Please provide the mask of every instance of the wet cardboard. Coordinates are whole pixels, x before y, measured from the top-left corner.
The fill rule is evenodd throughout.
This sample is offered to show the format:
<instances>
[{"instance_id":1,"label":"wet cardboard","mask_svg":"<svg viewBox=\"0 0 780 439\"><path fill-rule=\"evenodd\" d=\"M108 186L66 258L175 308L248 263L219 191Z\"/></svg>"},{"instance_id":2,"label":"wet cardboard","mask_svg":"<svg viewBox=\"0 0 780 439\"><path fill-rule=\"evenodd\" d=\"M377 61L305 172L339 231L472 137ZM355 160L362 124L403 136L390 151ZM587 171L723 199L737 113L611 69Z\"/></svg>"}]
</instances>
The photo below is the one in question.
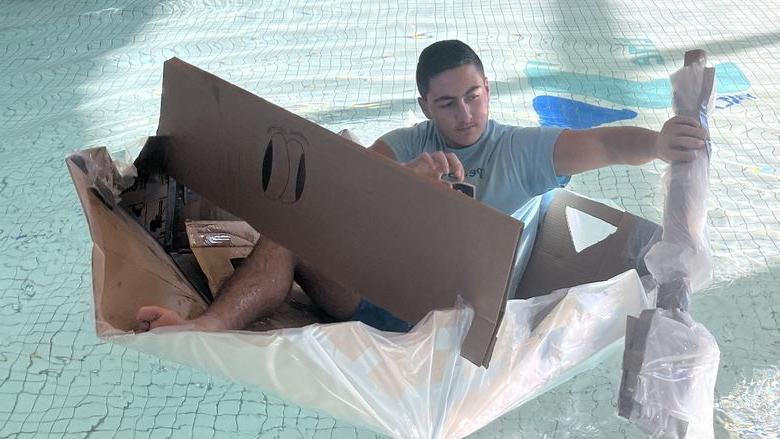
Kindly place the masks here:
<instances>
[{"instance_id":1,"label":"wet cardboard","mask_svg":"<svg viewBox=\"0 0 780 439\"><path fill-rule=\"evenodd\" d=\"M461 355L478 365L487 367L508 297L531 297L559 287L591 282L630 269L631 254L646 240L650 227L635 217L564 191L553 201L523 279L513 272L522 223L490 207L426 179L346 139L176 58L165 62L160 122L157 136L150 137L135 164L140 172L160 172L243 221L266 237L280 243L314 266L406 321L416 323L432 309L451 308L461 296L476 313L461 349ZM189 317L203 312L206 304L162 247L110 197L100 196L99 181L84 164L97 149L71 155L67 160L89 223L96 251L93 267L97 313L117 328L128 330L138 307L148 304L165 305ZM555 203L569 204L618 226L618 231L605 241L576 254L571 243L563 210ZM119 243L129 243L130 256Z\"/></svg>"}]
</instances>

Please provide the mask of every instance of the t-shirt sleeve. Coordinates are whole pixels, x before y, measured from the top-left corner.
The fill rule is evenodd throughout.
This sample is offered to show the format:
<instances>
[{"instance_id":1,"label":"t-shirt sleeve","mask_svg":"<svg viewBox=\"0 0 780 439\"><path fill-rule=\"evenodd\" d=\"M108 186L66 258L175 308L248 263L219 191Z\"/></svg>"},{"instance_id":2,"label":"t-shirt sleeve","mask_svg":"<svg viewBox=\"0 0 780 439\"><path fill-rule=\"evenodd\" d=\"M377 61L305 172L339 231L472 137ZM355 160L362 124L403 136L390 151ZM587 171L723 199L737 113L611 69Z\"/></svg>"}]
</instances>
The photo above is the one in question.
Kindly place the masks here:
<instances>
[{"instance_id":1,"label":"t-shirt sleeve","mask_svg":"<svg viewBox=\"0 0 780 439\"><path fill-rule=\"evenodd\" d=\"M398 162L405 163L415 159L420 153L420 146L423 140L420 133L420 124L413 127L395 129L385 134L378 139L388 145L395 155Z\"/></svg>"},{"instance_id":2,"label":"t-shirt sleeve","mask_svg":"<svg viewBox=\"0 0 780 439\"><path fill-rule=\"evenodd\" d=\"M515 128L510 136L510 149L511 167L517 173L516 175L529 194L533 196L542 194L552 189L562 186L569 182L570 176L557 176L555 171L553 158L555 144L563 129L555 127L533 127L531 128Z\"/></svg>"}]
</instances>

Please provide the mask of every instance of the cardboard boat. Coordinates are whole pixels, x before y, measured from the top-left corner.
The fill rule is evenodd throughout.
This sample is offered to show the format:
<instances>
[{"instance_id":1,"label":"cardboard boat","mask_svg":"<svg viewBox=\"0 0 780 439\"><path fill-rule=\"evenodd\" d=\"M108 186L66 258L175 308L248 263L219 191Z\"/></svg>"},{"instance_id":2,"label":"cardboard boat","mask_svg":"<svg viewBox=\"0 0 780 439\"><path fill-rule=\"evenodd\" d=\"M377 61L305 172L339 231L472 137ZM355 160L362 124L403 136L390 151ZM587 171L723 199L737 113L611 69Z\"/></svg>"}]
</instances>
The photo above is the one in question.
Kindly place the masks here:
<instances>
[{"instance_id":1,"label":"cardboard boat","mask_svg":"<svg viewBox=\"0 0 780 439\"><path fill-rule=\"evenodd\" d=\"M73 153L66 161L85 212L93 242L93 288L97 334L107 340L217 374L394 437L463 437L590 366L625 334L627 314L636 315L654 302L639 277L646 273L642 255L659 233L659 225L565 190L535 199L512 217L427 180L383 157L176 58L165 63L160 123L156 136L149 137L135 164L136 176L124 174L103 147ZM238 220L280 244L399 317L416 324L409 334L386 333L356 322L330 323L326 320L300 327L264 326L262 331L201 332L184 327L161 328L144 334L132 334L135 313L142 305L163 305L191 318L204 312L213 293L186 250L177 247L185 217L196 221ZM609 225L612 233L576 247L590 233L575 218L599 221Z\"/></svg>"}]
</instances>

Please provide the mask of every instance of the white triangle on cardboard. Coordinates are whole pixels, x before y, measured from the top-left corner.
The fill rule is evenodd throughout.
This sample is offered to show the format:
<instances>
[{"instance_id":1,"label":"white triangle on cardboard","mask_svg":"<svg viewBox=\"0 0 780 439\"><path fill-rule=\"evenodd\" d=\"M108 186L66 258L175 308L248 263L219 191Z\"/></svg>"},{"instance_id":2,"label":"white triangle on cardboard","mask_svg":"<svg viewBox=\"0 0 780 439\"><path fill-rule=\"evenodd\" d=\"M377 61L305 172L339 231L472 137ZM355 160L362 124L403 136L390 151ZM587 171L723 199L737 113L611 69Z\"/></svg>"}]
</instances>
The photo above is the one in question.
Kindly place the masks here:
<instances>
[{"instance_id":1,"label":"white triangle on cardboard","mask_svg":"<svg viewBox=\"0 0 780 439\"><path fill-rule=\"evenodd\" d=\"M578 253L589 247L602 241L612 234L616 232L617 227L591 215L573 208L567 206L565 210L566 218L570 234L575 250Z\"/></svg>"}]
</instances>

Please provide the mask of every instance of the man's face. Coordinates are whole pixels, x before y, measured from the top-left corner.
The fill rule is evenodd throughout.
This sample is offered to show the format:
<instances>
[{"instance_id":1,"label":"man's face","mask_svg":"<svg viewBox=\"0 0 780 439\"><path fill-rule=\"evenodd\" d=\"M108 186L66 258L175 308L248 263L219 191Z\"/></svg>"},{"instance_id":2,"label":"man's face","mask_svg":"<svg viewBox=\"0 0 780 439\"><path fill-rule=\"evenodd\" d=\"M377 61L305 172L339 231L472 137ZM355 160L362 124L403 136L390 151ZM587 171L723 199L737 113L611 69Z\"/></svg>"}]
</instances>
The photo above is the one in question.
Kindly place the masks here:
<instances>
[{"instance_id":1,"label":"man's face","mask_svg":"<svg viewBox=\"0 0 780 439\"><path fill-rule=\"evenodd\" d=\"M418 101L425 115L434 122L442 136L449 146L455 148L464 147L474 144L485 130L488 118L489 89L487 80L477 67L471 64L467 64L441 73L430 79L429 90L425 97L419 98Z\"/></svg>"}]
</instances>

